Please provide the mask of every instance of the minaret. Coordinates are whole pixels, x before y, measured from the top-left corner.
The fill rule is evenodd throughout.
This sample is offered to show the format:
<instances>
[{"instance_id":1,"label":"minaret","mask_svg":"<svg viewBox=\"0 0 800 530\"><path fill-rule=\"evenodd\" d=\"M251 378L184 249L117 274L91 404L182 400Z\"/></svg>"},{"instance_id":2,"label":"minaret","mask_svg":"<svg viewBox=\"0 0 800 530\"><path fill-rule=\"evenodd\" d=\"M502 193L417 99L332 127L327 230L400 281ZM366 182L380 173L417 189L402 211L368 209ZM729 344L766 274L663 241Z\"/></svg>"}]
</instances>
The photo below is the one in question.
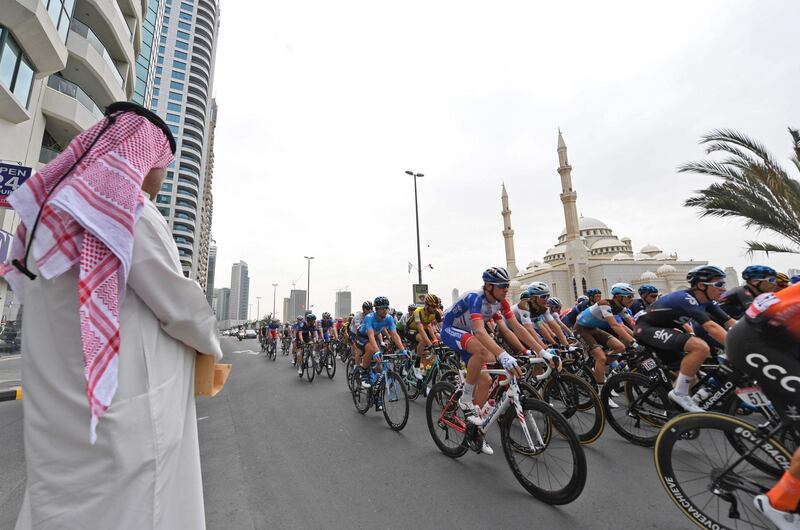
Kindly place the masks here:
<instances>
[{"instance_id":1,"label":"minaret","mask_svg":"<svg viewBox=\"0 0 800 530\"><path fill-rule=\"evenodd\" d=\"M518 271L515 261L515 254L513 237L514 231L511 227L511 210L509 209L508 196L506 189L503 182L501 195L502 203L502 213L504 226L503 233L505 244L505 250L507 265L507 269L511 278L517 277Z\"/></svg>"},{"instance_id":2,"label":"minaret","mask_svg":"<svg viewBox=\"0 0 800 530\"><path fill-rule=\"evenodd\" d=\"M576 203L577 199L577 194L572 185L571 174L572 168L568 161L567 148L559 128L557 150L559 162L558 172L561 178L562 191L560 197L563 205L566 229L565 253L568 272L572 285L571 292L573 299L582 294L584 282L589 282L588 273L588 252L580 237L579 222Z\"/></svg>"}]
</instances>

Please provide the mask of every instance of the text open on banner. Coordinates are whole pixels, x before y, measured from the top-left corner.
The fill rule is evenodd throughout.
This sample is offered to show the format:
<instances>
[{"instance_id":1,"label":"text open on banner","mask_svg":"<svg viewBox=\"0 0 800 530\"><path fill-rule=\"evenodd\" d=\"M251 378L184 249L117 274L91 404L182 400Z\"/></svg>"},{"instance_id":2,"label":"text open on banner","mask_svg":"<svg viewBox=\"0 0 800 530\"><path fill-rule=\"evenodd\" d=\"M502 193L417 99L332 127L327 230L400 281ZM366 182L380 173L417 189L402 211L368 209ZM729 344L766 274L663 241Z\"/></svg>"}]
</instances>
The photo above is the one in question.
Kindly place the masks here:
<instances>
[{"instance_id":1,"label":"text open on banner","mask_svg":"<svg viewBox=\"0 0 800 530\"><path fill-rule=\"evenodd\" d=\"M0 163L0 207L9 208L7 200L8 196L15 191L29 178L32 173L32 168L14 164Z\"/></svg>"}]
</instances>

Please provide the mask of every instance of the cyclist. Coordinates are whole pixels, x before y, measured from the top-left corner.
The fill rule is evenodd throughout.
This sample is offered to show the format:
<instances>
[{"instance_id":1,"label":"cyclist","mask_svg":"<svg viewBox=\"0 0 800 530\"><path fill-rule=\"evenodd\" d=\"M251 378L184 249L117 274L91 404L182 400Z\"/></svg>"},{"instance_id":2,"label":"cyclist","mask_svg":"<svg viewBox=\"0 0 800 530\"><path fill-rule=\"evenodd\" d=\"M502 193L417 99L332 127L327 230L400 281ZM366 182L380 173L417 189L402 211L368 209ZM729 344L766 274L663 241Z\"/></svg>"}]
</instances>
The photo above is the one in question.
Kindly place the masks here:
<instances>
[{"instance_id":1,"label":"cyclist","mask_svg":"<svg viewBox=\"0 0 800 530\"><path fill-rule=\"evenodd\" d=\"M486 328L486 323L493 321L497 328L512 348L521 354L525 349L515 335L516 334L525 339L530 347L535 347L536 343L525 328L516 319L506 298L510 284L510 278L507 271L500 267L492 267L483 272L482 278L484 283L482 290L467 292L444 313L441 336L444 344L458 353L467 366L466 378L459 404L467 419L473 423L480 423L480 412L487 400L492 377L480 374L484 364L498 362L507 370L518 376L522 375L516 360L492 340ZM492 455L492 449L483 439L481 452Z\"/></svg>"},{"instance_id":2,"label":"cyclist","mask_svg":"<svg viewBox=\"0 0 800 530\"><path fill-rule=\"evenodd\" d=\"M356 342L359 329L365 316L373 311L373 306L372 301L367 300L362 305L362 311L357 312L351 321L348 331L351 343L351 350L355 361L355 365L359 366L361 362L361 351Z\"/></svg>"},{"instance_id":3,"label":"cyclist","mask_svg":"<svg viewBox=\"0 0 800 530\"><path fill-rule=\"evenodd\" d=\"M280 322L277 318L273 318L268 325L269 338L273 339L273 340L277 341L280 328L281 328Z\"/></svg>"},{"instance_id":4,"label":"cyclist","mask_svg":"<svg viewBox=\"0 0 800 530\"><path fill-rule=\"evenodd\" d=\"M726 330L735 323L715 302L722 296L725 288L725 271L711 264L694 268L687 273L687 280L690 285L689 289L676 291L663 296L653 303L645 313L641 314L635 323L634 336L637 341L655 349L666 364L675 363L685 353L680 362L680 370L673 390L669 392L669 398L683 409L692 412L703 411L689 396L690 387L698 369L710 354L710 347L708 343L694 334L690 325L693 321L720 344L725 344Z\"/></svg>"},{"instance_id":5,"label":"cyclist","mask_svg":"<svg viewBox=\"0 0 800 530\"><path fill-rule=\"evenodd\" d=\"M756 296L766 292L772 292L776 290L777 284L777 273L772 267L760 265L752 265L745 268L742 273L742 277L745 282L742 286L736 287L724 293L719 302L723 310L732 318L736 320L741 319L747 308Z\"/></svg>"},{"instance_id":6,"label":"cyclist","mask_svg":"<svg viewBox=\"0 0 800 530\"><path fill-rule=\"evenodd\" d=\"M784 289L790 285L790 280L787 274L780 272L776 272L776 287L775 291L779 291Z\"/></svg>"},{"instance_id":7,"label":"cyclist","mask_svg":"<svg viewBox=\"0 0 800 530\"><path fill-rule=\"evenodd\" d=\"M585 309L596 303L602 298L602 294L600 290L596 288L591 288L586 291L586 295L578 297L576 303L562 319L565 325L571 328L574 328L578 317Z\"/></svg>"},{"instance_id":8,"label":"cyclist","mask_svg":"<svg viewBox=\"0 0 800 530\"><path fill-rule=\"evenodd\" d=\"M549 302L550 296L549 286L543 282L534 282L529 285L527 291L530 296L528 304L530 309L531 317L540 333L552 344L558 343L565 347L569 345L564 333L552 314Z\"/></svg>"},{"instance_id":9,"label":"cyclist","mask_svg":"<svg viewBox=\"0 0 800 530\"><path fill-rule=\"evenodd\" d=\"M330 342L331 338L338 340L338 333L336 328L335 323L331 316L329 312L323 312L321 322L320 320L320 325L322 336L323 342Z\"/></svg>"},{"instance_id":10,"label":"cyclist","mask_svg":"<svg viewBox=\"0 0 800 530\"><path fill-rule=\"evenodd\" d=\"M631 318L625 310L633 302L634 290L628 283L617 283L612 286L610 299L602 299L586 309L579 316L575 327L576 332L587 345L589 352L595 360L594 373L595 380L599 386L605 383L606 352L604 348L610 349L610 353L622 353L626 347L634 344L633 336L625 325ZM617 316L622 317L623 323L617 321Z\"/></svg>"},{"instance_id":11,"label":"cyclist","mask_svg":"<svg viewBox=\"0 0 800 530\"><path fill-rule=\"evenodd\" d=\"M263 348L266 344L266 340L268 335L268 325L265 320L259 327L258 336L260 344Z\"/></svg>"},{"instance_id":12,"label":"cyclist","mask_svg":"<svg viewBox=\"0 0 800 530\"><path fill-rule=\"evenodd\" d=\"M312 313L308 313L297 334L299 344L309 344L319 339L321 334L319 325L316 321L316 316ZM298 376L303 377L302 354L299 347L296 354L296 364L298 371Z\"/></svg>"},{"instance_id":13,"label":"cyclist","mask_svg":"<svg viewBox=\"0 0 800 530\"><path fill-rule=\"evenodd\" d=\"M562 303L559 298L551 296L547 301L552 316L557 325L560 327L565 336L568 340L573 337L572 330L564 324L561 317Z\"/></svg>"},{"instance_id":14,"label":"cyclist","mask_svg":"<svg viewBox=\"0 0 800 530\"><path fill-rule=\"evenodd\" d=\"M643 284L637 289L640 298L634 300L629 309L635 320L641 312L645 311L650 305L658 299L659 289L651 284Z\"/></svg>"},{"instance_id":15,"label":"cyclist","mask_svg":"<svg viewBox=\"0 0 800 530\"><path fill-rule=\"evenodd\" d=\"M409 306L410 312L407 320L405 337L415 348L418 359L420 359L421 368L427 369L430 364L430 359L424 355L425 349L437 341L437 335L434 329L433 325L436 321L437 315L439 311L438 307L441 302L438 296L434 294L427 294L424 298L424 305L421 307ZM416 375L421 377L421 372L417 372Z\"/></svg>"},{"instance_id":16,"label":"cyclist","mask_svg":"<svg viewBox=\"0 0 800 530\"><path fill-rule=\"evenodd\" d=\"M738 368L756 380L781 416L800 417L800 285L795 284L776 293L763 293L756 298L747 310L744 318L731 328L726 341L728 358ZM793 455L789 469L783 475L778 484L765 495L755 497L755 506L780 528L800 528L800 447Z\"/></svg>"},{"instance_id":17,"label":"cyclist","mask_svg":"<svg viewBox=\"0 0 800 530\"><path fill-rule=\"evenodd\" d=\"M546 345L544 341L554 342L553 336L546 330L537 331L533 321L542 314L540 307L533 300L534 296L539 297L543 291L541 285L546 290L546 284L539 282L534 282L520 296L520 301L510 308L516 320L528 331L535 343L533 350L539 352L545 350ZM544 298L545 309L546 308L547 298ZM536 294L532 295L532 289ZM538 283L538 289L535 287Z\"/></svg>"},{"instance_id":18,"label":"cyclist","mask_svg":"<svg viewBox=\"0 0 800 530\"><path fill-rule=\"evenodd\" d=\"M363 350L360 366L361 370L362 388L369 388L371 384L368 369L374 354L379 351L376 339L385 329L397 348L404 354L409 355L396 331L396 322L389 312L390 301L385 297L379 296L374 299L374 311L365 316L358 331L356 339L356 345Z\"/></svg>"}]
</instances>

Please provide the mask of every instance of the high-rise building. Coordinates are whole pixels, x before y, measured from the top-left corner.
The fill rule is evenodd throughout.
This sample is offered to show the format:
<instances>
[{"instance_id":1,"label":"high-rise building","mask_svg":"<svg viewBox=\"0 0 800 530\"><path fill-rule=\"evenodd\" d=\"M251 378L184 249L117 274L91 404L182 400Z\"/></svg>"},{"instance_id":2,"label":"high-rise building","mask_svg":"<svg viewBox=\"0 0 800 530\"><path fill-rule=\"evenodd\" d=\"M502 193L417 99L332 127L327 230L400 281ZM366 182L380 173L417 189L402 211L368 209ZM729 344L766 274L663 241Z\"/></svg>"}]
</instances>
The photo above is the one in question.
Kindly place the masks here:
<instances>
[{"instance_id":1,"label":"high-rise building","mask_svg":"<svg viewBox=\"0 0 800 530\"><path fill-rule=\"evenodd\" d=\"M210 255L211 229L213 210L213 203L212 186L214 162L214 136L216 124L217 106L213 99L210 108L210 116L206 149L205 175L202 195L203 199L200 218L199 238L197 258L198 265L196 276L201 286L206 290L209 277L210 267ZM211 277L212 284L213 288L213 277Z\"/></svg>"},{"instance_id":2,"label":"high-rise building","mask_svg":"<svg viewBox=\"0 0 800 530\"><path fill-rule=\"evenodd\" d=\"M211 302L214 291L214 285L216 261L217 247L213 245L211 245L208 252L208 260L205 286L207 299Z\"/></svg>"},{"instance_id":3,"label":"high-rise building","mask_svg":"<svg viewBox=\"0 0 800 530\"><path fill-rule=\"evenodd\" d=\"M210 231L210 204L204 199L209 160L209 144L216 114L212 100L217 33L219 25L217 0L166 0L156 57L156 71L149 108L163 117L176 137L178 147L175 160L169 168L160 193L156 197L157 206L167 220L177 244L184 274L204 285L206 278L197 271L206 267L208 238L202 247L205 208L208 214L208 227Z\"/></svg>"},{"instance_id":4,"label":"high-rise building","mask_svg":"<svg viewBox=\"0 0 800 530\"><path fill-rule=\"evenodd\" d=\"M216 314L216 320L221 321L230 320L230 310L231 288L221 288L215 291L217 291L216 297L217 301L215 310Z\"/></svg>"},{"instance_id":5,"label":"high-rise building","mask_svg":"<svg viewBox=\"0 0 800 530\"><path fill-rule=\"evenodd\" d=\"M290 320L289 313L290 315L289 309L290 299L284 296L283 300L282 313L282 317L284 322L289 322Z\"/></svg>"},{"instance_id":6,"label":"high-rise building","mask_svg":"<svg viewBox=\"0 0 800 530\"><path fill-rule=\"evenodd\" d=\"M102 119L104 110L109 103L133 99L136 82L136 63L142 49L144 29L142 21L143 13L148 13L146 0L0 0L0 161L6 164L5 172L14 171L26 175L52 160L76 135ZM19 219L11 209L0 208L0 230L14 234ZM8 307L7 284L0 279L0 303L5 311Z\"/></svg>"},{"instance_id":7,"label":"high-rise building","mask_svg":"<svg viewBox=\"0 0 800 530\"><path fill-rule=\"evenodd\" d=\"M303 316L306 309L306 290L299 290L293 289L290 291L289 304L289 310L288 312L289 316L288 320L292 321L296 319L297 316Z\"/></svg>"},{"instance_id":8,"label":"high-rise building","mask_svg":"<svg viewBox=\"0 0 800 530\"><path fill-rule=\"evenodd\" d=\"M351 312L352 300L351 291L336 291L335 308L335 317L344 317L348 316Z\"/></svg>"},{"instance_id":9,"label":"high-rise building","mask_svg":"<svg viewBox=\"0 0 800 530\"><path fill-rule=\"evenodd\" d=\"M233 264L231 274L230 293L230 301L229 318L236 320L247 320L248 316L249 292L249 284L248 265L243 261Z\"/></svg>"},{"instance_id":10,"label":"high-rise building","mask_svg":"<svg viewBox=\"0 0 800 530\"><path fill-rule=\"evenodd\" d=\"M134 91L131 100L143 106L147 106L152 94L156 62L157 39L161 32L164 9L164 0L143 0L142 5L146 7L143 13L142 36L141 48L136 60L135 72L136 76Z\"/></svg>"}]
</instances>

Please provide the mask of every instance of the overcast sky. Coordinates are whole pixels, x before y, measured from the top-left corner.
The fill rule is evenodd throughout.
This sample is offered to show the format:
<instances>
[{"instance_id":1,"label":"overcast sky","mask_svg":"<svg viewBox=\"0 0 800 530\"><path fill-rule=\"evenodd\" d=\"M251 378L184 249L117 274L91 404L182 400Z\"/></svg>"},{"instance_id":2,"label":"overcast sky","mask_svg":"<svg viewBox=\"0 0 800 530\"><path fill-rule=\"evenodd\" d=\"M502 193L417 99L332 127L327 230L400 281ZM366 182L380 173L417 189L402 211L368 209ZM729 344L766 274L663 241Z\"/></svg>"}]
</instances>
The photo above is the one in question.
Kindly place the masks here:
<instances>
[{"instance_id":1,"label":"overcast sky","mask_svg":"<svg viewBox=\"0 0 800 530\"><path fill-rule=\"evenodd\" d=\"M568 147L580 213L601 219L620 237L630 236L636 251L649 242L684 259L703 259L740 270L751 261L744 254L744 240L759 237L732 220L699 219L682 201L711 180L674 171L679 164L705 157L697 139L712 128L736 128L763 142L789 169L791 146L786 126L800 127L796 35L800 1L556 2L244 2L223 0L215 83L219 111L215 149L213 234L218 247L215 287L229 286L231 263L243 259L249 265L253 314L260 295L262 315L272 310L272 283L278 283L278 314L293 281L306 288L306 255L312 255L311 301L317 314L333 308L336 289L350 287L355 307L364 299L385 294L397 308L408 305L417 273L407 274L408 261L416 262L413 184L404 169L425 173L419 184L422 255L425 282L449 304L452 287L465 290L477 288L483 268L505 264L500 195L503 180L510 195L518 267L542 258L564 226L556 154L557 128L561 127ZM800 264L798 255L754 258L783 270Z\"/></svg>"}]
</instances>

